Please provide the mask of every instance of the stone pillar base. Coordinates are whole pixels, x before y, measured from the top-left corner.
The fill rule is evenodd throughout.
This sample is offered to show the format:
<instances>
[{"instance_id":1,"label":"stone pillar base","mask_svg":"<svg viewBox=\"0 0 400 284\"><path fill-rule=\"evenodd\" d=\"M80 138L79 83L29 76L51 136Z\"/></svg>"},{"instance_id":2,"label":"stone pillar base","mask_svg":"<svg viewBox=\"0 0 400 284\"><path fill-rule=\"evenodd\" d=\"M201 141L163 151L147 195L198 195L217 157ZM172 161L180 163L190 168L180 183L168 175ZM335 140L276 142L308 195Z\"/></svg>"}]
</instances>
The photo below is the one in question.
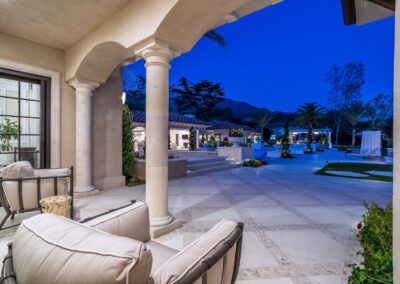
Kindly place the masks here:
<instances>
[{"instance_id":1,"label":"stone pillar base","mask_svg":"<svg viewBox=\"0 0 400 284\"><path fill-rule=\"evenodd\" d=\"M162 226L154 227L150 227L150 234L152 239L157 238L163 235L173 231L181 227L183 223L182 221L178 219L174 219L173 221L166 225Z\"/></svg>"},{"instance_id":2,"label":"stone pillar base","mask_svg":"<svg viewBox=\"0 0 400 284\"><path fill-rule=\"evenodd\" d=\"M74 197L77 198L82 198L90 196L99 195L100 195L100 190L93 187L93 190L89 191L84 191L80 192L74 191Z\"/></svg>"}]
</instances>

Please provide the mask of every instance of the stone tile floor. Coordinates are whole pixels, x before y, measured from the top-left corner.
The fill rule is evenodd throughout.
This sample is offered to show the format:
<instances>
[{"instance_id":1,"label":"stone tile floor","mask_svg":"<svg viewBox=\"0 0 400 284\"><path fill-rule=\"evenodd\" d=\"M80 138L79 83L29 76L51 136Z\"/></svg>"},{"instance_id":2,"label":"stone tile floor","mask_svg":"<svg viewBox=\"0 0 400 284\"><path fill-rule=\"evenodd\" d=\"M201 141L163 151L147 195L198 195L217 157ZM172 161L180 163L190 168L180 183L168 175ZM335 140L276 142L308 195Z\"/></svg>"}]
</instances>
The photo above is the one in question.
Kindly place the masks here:
<instances>
[{"instance_id":1,"label":"stone tile floor","mask_svg":"<svg viewBox=\"0 0 400 284\"><path fill-rule=\"evenodd\" d=\"M346 283L349 271L347 264L360 261L356 253L359 249L356 237L356 225L361 220L364 210L363 201L374 201L383 206L392 199L392 183L378 182L355 179L314 175L313 173L324 165L326 161L354 160L334 150L321 153L301 156L291 160L270 159L268 166L260 168L240 168L197 176L171 180L169 184L169 206L171 214L184 221L183 227L158 239L158 241L180 250L208 230L222 218L245 222L245 228L243 254L238 280L238 284L311 284L315 283L326 284ZM118 188L104 191L99 195L80 199L77 203L78 218L85 218L128 203L132 198L143 202L145 198L144 185L132 188ZM0 231L0 256L6 255L6 243L12 240L16 228ZM16 223L30 215L16 217Z\"/></svg>"}]
</instances>

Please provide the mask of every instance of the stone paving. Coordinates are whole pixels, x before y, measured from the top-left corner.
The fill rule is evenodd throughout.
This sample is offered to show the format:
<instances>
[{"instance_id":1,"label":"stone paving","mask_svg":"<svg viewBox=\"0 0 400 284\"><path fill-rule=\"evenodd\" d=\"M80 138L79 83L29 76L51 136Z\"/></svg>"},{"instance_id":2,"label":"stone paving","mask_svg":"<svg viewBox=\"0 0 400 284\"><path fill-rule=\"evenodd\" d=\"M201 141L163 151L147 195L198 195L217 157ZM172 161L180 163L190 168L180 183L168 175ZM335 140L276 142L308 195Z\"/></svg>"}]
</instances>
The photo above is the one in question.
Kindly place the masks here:
<instances>
[{"instance_id":1,"label":"stone paving","mask_svg":"<svg viewBox=\"0 0 400 284\"><path fill-rule=\"evenodd\" d=\"M300 156L295 159L287 160L276 158L269 160L269 165L261 168L240 168L197 176L172 180L169 184L169 207L172 214L184 221L183 227L171 233L158 238L158 241L180 250L206 231L223 218L245 222L245 228L242 260L237 284L287 284L291 283L302 284L318 283L323 284L347 283L348 264L358 262L360 258L355 254L359 249L356 237L356 225L361 220L364 210L363 201L374 201L383 206L392 199L392 183L336 177L313 175L328 161L335 162L347 159L344 153L332 150L322 153ZM131 199L144 200L145 194L143 185L132 188L120 188L104 191L99 195L78 200L78 218L85 218L125 204ZM0 252L3 257L6 252L6 243L12 240L15 229L8 229L0 233Z\"/></svg>"}]
</instances>

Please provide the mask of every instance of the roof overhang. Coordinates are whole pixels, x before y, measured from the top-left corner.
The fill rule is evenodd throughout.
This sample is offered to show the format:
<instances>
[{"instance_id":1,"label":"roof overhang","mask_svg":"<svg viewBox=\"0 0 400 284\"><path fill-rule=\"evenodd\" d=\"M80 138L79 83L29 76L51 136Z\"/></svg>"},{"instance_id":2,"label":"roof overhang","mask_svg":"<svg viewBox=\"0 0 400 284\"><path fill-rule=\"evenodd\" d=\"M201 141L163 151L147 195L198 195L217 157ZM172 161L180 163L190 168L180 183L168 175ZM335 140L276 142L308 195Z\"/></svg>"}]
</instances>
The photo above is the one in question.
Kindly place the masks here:
<instances>
[{"instance_id":1,"label":"roof overhang","mask_svg":"<svg viewBox=\"0 0 400 284\"><path fill-rule=\"evenodd\" d=\"M395 0L341 0L342 4L344 23L347 25L354 25L352 24L362 25L389 17L394 16L395 4Z\"/></svg>"}]
</instances>

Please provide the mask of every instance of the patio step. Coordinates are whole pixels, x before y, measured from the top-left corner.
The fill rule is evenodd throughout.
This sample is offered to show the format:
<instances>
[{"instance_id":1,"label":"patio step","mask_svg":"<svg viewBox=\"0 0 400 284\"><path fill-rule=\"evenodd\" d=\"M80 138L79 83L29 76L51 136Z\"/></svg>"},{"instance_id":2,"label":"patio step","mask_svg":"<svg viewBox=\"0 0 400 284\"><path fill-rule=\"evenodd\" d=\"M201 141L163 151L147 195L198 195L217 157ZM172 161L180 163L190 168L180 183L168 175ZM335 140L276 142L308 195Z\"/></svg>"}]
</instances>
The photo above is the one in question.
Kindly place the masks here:
<instances>
[{"instance_id":1,"label":"patio step","mask_svg":"<svg viewBox=\"0 0 400 284\"><path fill-rule=\"evenodd\" d=\"M206 173L213 172L230 169L240 166L240 164L236 164L231 162L227 160L223 157L216 157L216 158L191 161L188 162L188 175L197 175Z\"/></svg>"}]
</instances>

